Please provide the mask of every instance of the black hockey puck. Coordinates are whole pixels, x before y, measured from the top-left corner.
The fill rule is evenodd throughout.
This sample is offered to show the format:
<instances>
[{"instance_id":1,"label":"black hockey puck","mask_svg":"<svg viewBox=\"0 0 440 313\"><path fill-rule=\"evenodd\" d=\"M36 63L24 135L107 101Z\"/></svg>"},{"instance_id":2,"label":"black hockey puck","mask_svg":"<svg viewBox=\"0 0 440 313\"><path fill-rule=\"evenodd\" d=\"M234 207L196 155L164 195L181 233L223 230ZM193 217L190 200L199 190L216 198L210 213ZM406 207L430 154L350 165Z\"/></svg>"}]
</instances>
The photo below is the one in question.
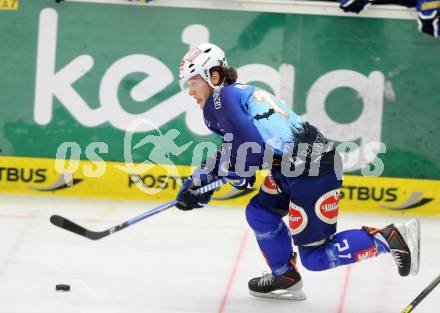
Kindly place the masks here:
<instances>
[{"instance_id":1,"label":"black hockey puck","mask_svg":"<svg viewBox=\"0 0 440 313\"><path fill-rule=\"evenodd\" d=\"M70 285L64 284L57 284L55 289L57 290L55 291L61 291L65 292L70 291Z\"/></svg>"}]
</instances>

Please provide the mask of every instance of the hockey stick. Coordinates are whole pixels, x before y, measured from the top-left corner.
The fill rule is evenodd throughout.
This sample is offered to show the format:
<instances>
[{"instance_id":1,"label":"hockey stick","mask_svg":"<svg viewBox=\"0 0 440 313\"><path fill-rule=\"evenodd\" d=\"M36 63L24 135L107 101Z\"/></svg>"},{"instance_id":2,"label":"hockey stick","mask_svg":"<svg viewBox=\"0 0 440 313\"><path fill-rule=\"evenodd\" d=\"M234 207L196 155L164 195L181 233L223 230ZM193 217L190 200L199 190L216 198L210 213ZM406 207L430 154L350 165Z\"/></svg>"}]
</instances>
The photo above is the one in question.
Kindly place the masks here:
<instances>
[{"instance_id":1,"label":"hockey stick","mask_svg":"<svg viewBox=\"0 0 440 313\"><path fill-rule=\"evenodd\" d=\"M420 293L407 307L406 306L402 312L403 313L407 313L412 312L415 307L440 283L440 274Z\"/></svg>"},{"instance_id":2,"label":"hockey stick","mask_svg":"<svg viewBox=\"0 0 440 313\"><path fill-rule=\"evenodd\" d=\"M58 215L52 215L50 218L50 222L54 225L61 228L92 240L97 240L112 234L116 232L154 215L164 211L176 205L177 201L175 200L166 203L161 205L144 213L118 225L112 227L108 229L101 231L92 231L85 228L84 227L73 222L68 219ZM228 182L225 178L218 180L211 183L196 190L196 192L202 194L208 192L217 188Z\"/></svg>"}]
</instances>

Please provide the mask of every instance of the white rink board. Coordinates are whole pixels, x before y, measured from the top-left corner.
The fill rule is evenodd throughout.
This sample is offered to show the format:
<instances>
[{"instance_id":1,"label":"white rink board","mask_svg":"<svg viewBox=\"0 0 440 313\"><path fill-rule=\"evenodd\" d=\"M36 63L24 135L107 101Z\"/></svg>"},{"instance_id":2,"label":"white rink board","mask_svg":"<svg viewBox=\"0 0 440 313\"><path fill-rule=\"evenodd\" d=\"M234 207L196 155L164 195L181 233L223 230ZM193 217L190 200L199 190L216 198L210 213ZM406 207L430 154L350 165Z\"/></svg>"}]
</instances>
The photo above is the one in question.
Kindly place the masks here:
<instances>
[{"instance_id":1,"label":"white rink board","mask_svg":"<svg viewBox=\"0 0 440 313\"><path fill-rule=\"evenodd\" d=\"M417 277L400 278L391 256L383 256L347 267L343 267L324 272L309 272L300 266L308 299L303 302L255 298L248 295L247 281L267 268L244 218L244 209L213 206L190 212L171 209L98 241L92 241L52 226L49 222L50 215L57 214L70 218L80 224L95 230L102 230L131 218L159 204L156 203L107 201L0 195L0 313L70 313L204 312L219 313L223 312L252 313L264 312L283 313L329 313L375 313L400 312L440 271L438 265L440 254L440 219L421 219L422 231L422 261L420 273ZM339 231L363 225L382 226L397 217L346 214L342 213L339 222ZM440 287L434 290L414 311L437 313L440 306ZM66 293L55 292L56 283L71 284L71 291Z\"/></svg>"}]
</instances>

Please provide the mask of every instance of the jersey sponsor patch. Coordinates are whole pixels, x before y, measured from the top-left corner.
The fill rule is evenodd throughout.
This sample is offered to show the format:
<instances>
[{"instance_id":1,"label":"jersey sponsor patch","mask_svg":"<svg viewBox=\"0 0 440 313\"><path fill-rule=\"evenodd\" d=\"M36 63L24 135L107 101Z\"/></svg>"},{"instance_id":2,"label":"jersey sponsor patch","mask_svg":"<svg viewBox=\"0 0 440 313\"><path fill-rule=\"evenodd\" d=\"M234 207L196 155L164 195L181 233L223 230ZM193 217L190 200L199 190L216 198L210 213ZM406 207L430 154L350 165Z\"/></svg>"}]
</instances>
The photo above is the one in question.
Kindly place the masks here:
<instances>
[{"instance_id":1,"label":"jersey sponsor patch","mask_svg":"<svg viewBox=\"0 0 440 313\"><path fill-rule=\"evenodd\" d=\"M306 227L308 223L308 218L305 211L302 207L298 206L292 202L290 202L289 205L289 227L291 231L291 234L294 235L301 233Z\"/></svg>"},{"instance_id":2,"label":"jersey sponsor patch","mask_svg":"<svg viewBox=\"0 0 440 313\"><path fill-rule=\"evenodd\" d=\"M360 251L355 254L355 261L357 262L368 259L374 257L378 255L378 252L375 246L372 247L361 251Z\"/></svg>"},{"instance_id":3,"label":"jersey sponsor patch","mask_svg":"<svg viewBox=\"0 0 440 313\"><path fill-rule=\"evenodd\" d=\"M272 175L268 174L270 175L267 175L262 185L261 186L261 190L269 194L273 195L277 195L281 192L277 184L274 180Z\"/></svg>"},{"instance_id":4,"label":"jersey sponsor patch","mask_svg":"<svg viewBox=\"0 0 440 313\"><path fill-rule=\"evenodd\" d=\"M339 201L341 194L341 189L339 188L328 192L323 195L316 201L315 206L315 212L319 219L328 224L332 224L336 223L338 217L339 209Z\"/></svg>"}]
</instances>

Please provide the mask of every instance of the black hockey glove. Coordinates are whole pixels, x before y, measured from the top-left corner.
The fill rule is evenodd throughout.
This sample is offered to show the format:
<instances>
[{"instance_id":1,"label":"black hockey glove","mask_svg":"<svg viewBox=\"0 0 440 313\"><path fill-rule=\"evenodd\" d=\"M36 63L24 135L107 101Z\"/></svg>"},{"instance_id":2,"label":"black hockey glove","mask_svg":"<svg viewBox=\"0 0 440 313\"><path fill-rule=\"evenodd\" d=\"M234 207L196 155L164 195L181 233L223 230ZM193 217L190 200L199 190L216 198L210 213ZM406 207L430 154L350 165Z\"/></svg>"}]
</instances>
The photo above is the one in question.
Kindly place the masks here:
<instances>
[{"instance_id":1,"label":"black hockey glove","mask_svg":"<svg viewBox=\"0 0 440 313\"><path fill-rule=\"evenodd\" d=\"M210 201L213 194L215 190L209 191L205 193L201 194L194 192L198 189L206 185L212 181L212 176L204 172L201 173L197 171L192 176L185 180L176 198L177 202L176 207L182 210L186 211L191 210L197 208L201 208L205 206Z\"/></svg>"}]
</instances>

